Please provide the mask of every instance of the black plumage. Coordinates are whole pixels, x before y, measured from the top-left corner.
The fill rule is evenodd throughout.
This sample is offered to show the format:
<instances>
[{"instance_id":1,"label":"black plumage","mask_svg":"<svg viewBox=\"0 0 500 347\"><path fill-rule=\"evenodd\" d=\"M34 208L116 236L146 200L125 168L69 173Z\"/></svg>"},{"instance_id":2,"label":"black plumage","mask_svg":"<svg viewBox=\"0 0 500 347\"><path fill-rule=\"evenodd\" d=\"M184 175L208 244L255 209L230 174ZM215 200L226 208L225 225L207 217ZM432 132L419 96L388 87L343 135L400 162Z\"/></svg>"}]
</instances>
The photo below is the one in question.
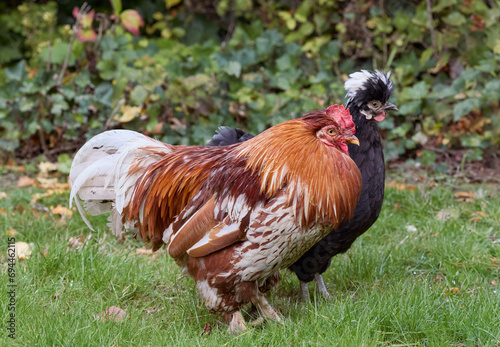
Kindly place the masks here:
<instances>
[{"instance_id":1,"label":"black plumage","mask_svg":"<svg viewBox=\"0 0 500 347\"><path fill-rule=\"evenodd\" d=\"M206 145L211 146L225 146L230 145L236 143L243 142L250 139L254 137L254 135L245 132L239 128L232 128L225 126L220 126L210 142Z\"/></svg>"},{"instance_id":2,"label":"black plumage","mask_svg":"<svg viewBox=\"0 0 500 347\"><path fill-rule=\"evenodd\" d=\"M350 75L350 79L346 82L347 98L346 108L349 109L356 127L356 135L360 141L360 146L348 144L350 156L358 166L361 172L363 181L361 196L352 219L344 223L316 244L290 267L291 271L295 272L301 282L302 298L307 298L307 283L316 279L320 291L324 296L328 296L321 274L327 270L330 265L332 257L338 254L346 252L357 238L372 226L379 216L382 206L384 195L385 169L382 144L377 122L385 119L385 110L398 109L387 100L393 95L393 85L389 78L391 74L378 71L373 72L364 70ZM221 127L209 145L227 145L246 140L254 136L239 129L232 129L228 127Z\"/></svg>"}]
</instances>

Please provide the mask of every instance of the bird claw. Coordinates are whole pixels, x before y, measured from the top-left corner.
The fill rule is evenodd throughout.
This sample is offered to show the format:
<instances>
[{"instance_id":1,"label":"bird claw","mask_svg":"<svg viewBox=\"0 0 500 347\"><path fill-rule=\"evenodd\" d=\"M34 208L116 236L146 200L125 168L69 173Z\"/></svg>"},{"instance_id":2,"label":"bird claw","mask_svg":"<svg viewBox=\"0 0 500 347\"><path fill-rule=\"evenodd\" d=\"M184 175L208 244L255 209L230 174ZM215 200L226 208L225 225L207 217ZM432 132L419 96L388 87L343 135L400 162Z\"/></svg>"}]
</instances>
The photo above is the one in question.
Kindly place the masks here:
<instances>
[{"instance_id":1,"label":"bird claw","mask_svg":"<svg viewBox=\"0 0 500 347\"><path fill-rule=\"evenodd\" d=\"M264 317L261 316L252 321L250 323L251 326L254 327L260 326L265 321Z\"/></svg>"},{"instance_id":2,"label":"bird claw","mask_svg":"<svg viewBox=\"0 0 500 347\"><path fill-rule=\"evenodd\" d=\"M247 330L244 319L240 311L237 311L231 315L231 320L228 327L228 332L230 332L235 335L238 335L245 332Z\"/></svg>"},{"instance_id":3,"label":"bird claw","mask_svg":"<svg viewBox=\"0 0 500 347\"><path fill-rule=\"evenodd\" d=\"M257 308L260 314L264 317L268 319L276 321L280 323L283 323L281 318L277 311L271 306L267 300L264 295L258 295L252 302ZM257 318L254 322L259 320L259 318Z\"/></svg>"}]
</instances>

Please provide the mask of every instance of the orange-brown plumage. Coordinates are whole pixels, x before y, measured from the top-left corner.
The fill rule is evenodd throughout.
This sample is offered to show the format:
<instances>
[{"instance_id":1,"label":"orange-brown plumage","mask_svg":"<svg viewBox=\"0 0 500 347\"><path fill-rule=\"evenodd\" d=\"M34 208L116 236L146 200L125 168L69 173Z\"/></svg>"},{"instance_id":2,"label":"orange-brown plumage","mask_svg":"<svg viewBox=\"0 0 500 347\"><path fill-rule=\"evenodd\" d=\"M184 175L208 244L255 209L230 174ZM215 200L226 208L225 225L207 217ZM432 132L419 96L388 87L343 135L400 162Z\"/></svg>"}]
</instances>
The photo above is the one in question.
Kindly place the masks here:
<instances>
[{"instance_id":1,"label":"orange-brown plumage","mask_svg":"<svg viewBox=\"0 0 500 347\"><path fill-rule=\"evenodd\" d=\"M352 215L361 189L361 177L357 167L347 154L345 142L358 142L354 135L354 124L347 110L334 104L326 110L314 112L304 117L279 124L246 142L226 147L194 147L165 145L164 149L157 147L157 143L151 148L141 142L137 149L143 156L128 161L126 167L111 166L115 172L126 173L122 181L113 181L112 186L119 187L113 213L119 212L121 221L113 222L123 229L132 226L137 228L145 241L152 241L155 249L166 242L170 254L182 268L196 280L199 291L209 310L232 313L231 327L240 324L238 309L251 300L266 317L280 319L262 294L275 284L277 271L290 265L333 227ZM141 169L137 162L144 163L144 151L151 151L151 163ZM127 152L118 150L116 162L121 163ZM146 141L142 136L126 133L131 137ZM99 148L93 144L88 148Z\"/></svg>"}]
</instances>

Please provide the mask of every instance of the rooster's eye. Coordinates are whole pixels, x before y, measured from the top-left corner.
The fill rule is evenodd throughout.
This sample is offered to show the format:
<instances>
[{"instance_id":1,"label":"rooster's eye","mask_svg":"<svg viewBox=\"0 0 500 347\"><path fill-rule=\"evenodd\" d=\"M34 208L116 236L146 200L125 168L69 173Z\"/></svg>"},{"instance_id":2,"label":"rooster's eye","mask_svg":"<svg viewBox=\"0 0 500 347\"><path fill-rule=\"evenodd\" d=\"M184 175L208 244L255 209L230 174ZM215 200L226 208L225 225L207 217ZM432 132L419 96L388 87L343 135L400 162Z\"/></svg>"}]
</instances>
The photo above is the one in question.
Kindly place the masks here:
<instances>
[{"instance_id":1,"label":"rooster's eye","mask_svg":"<svg viewBox=\"0 0 500 347\"><path fill-rule=\"evenodd\" d=\"M334 130L333 129L329 129L328 132L329 135L334 135Z\"/></svg>"},{"instance_id":2,"label":"rooster's eye","mask_svg":"<svg viewBox=\"0 0 500 347\"><path fill-rule=\"evenodd\" d=\"M375 101L371 101L370 104L372 107L373 108L378 108L382 105L381 104L378 100L373 100Z\"/></svg>"}]
</instances>

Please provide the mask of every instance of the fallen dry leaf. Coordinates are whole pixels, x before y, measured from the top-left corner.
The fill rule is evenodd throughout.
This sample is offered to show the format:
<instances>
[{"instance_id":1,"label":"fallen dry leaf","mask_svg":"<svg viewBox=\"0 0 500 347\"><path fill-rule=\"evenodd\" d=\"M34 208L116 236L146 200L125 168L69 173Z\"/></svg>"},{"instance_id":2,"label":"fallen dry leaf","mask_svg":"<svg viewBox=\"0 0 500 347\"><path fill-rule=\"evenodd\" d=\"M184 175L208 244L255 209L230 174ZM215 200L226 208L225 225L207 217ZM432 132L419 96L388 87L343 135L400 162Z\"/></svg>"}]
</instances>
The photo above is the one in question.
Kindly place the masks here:
<instances>
[{"instance_id":1,"label":"fallen dry leaf","mask_svg":"<svg viewBox=\"0 0 500 347\"><path fill-rule=\"evenodd\" d=\"M30 202L32 204L36 203L39 199L46 197L50 197L54 195L62 194L66 192L67 192L66 188L62 189L50 189L46 191L48 192L42 193L35 193L32 198Z\"/></svg>"},{"instance_id":2,"label":"fallen dry leaf","mask_svg":"<svg viewBox=\"0 0 500 347\"><path fill-rule=\"evenodd\" d=\"M28 187L33 186L37 184L37 181L34 179L28 176L23 176L19 178L17 183L17 187Z\"/></svg>"},{"instance_id":3,"label":"fallen dry leaf","mask_svg":"<svg viewBox=\"0 0 500 347\"><path fill-rule=\"evenodd\" d=\"M26 209L27 208L23 205L18 205L14 207L13 210L20 213L24 213Z\"/></svg>"},{"instance_id":4,"label":"fallen dry leaf","mask_svg":"<svg viewBox=\"0 0 500 347\"><path fill-rule=\"evenodd\" d=\"M8 197L9 196L8 194L4 192L0 192L0 200Z\"/></svg>"},{"instance_id":5,"label":"fallen dry leaf","mask_svg":"<svg viewBox=\"0 0 500 347\"><path fill-rule=\"evenodd\" d=\"M82 248L84 245L88 243L92 236L92 234L90 234L87 236L83 234L77 237L70 237L70 239L68 241L68 251L72 249L78 250Z\"/></svg>"},{"instance_id":6,"label":"fallen dry leaf","mask_svg":"<svg viewBox=\"0 0 500 347\"><path fill-rule=\"evenodd\" d=\"M124 123L132 121L137 116L141 114L142 108L137 106L122 105L121 110L121 116L118 114L113 118L121 123Z\"/></svg>"},{"instance_id":7,"label":"fallen dry leaf","mask_svg":"<svg viewBox=\"0 0 500 347\"><path fill-rule=\"evenodd\" d=\"M436 215L436 219L442 221L446 221L451 218L458 218L459 216L459 212L457 209L451 208L446 208L448 209L443 209L439 211Z\"/></svg>"},{"instance_id":8,"label":"fallen dry leaf","mask_svg":"<svg viewBox=\"0 0 500 347\"><path fill-rule=\"evenodd\" d=\"M149 133L149 134L154 135L162 135L164 133L163 130L163 126L167 123L163 122L158 122L153 129Z\"/></svg>"},{"instance_id":9,"label":"fallen dry leaf","mask_svg":"<svg viewBox=\"0 0 500 347\"><path fill-rule=\"evenodd\" d=\"M20 172L24 172L25 170L24 166L17 166L15 162L11 159L9 159L4 167L6 169L9 171Z\"/></svg>"},{"instance_id":10,"label":"fallen dry leaf","mask_svg":"<svg viewBox=\"0 0 500 347\"><path fill-rule=\"evenodd\" d=\"M207 322L203 330L201 336L205 335L209 336L211 334L212 330L212 326Z\"/></svg>"},{"instance_id":11,"label":"fallen dry leaf","mask_svg":"<svg viewBox=\"0 0 500 347\"><path fill-rule=\"evenodd\" d=\"M72 210L69 209L60 205L55 206L57 207L50 206L50 210L52 213L53 214L58 214L64 217L68 216L71 217L73 213Z\"/></svg>"},{"instance_id":12,"label":"fallen dry leaf","mask_svg":"<svg viewBox=\"0 0 500 347\"><path fill-rule=\"evenodd\" d=\"M32 253L31 248L30 250L30 245L25 242L16 242L15 245L16 257L21 260L27 259Z\"/></svg>"},{"instance_id":13,"label":"fallen dry leaf","mask_svg":"<svg viewBox=\"0 0 500 347\"><path fill-rule=\"evenodd\" d=\"M140 248L136 249L136 254L140 254L149 255L153 254L153 253L152 249L151 249Z\"/></svg>"},{"instance_id":14,"label":"fallen dry leaf","mask_svg":"<svg viewBox=\"0 0 500 347\"><path fill-rule=\"evenodd\" d=\"M3 208L0 208L0 214L5 215L7 214L7 209Z\"/></svg>"},{"instance_id":15,"label":"fallen dry leaf","mask_svg":"<svg viewBox=\"0 0 500 347\"><path fill-rule=\"evenodd\" d=\"M47 177L51 171L57 171L57 163L45 162L43 162L38 165L38 166L40 170L39 176L43 177Z\"/></svg>"},{"instance_id":16,"label":"fallen dry leaf","mask_svg":"<svg viewBox=\"0 0 500 347\"><path fill-rule=\"evenodd\" d=\"M388 183L387 182L386 186L395 188L398 190L409 190L413 192L415 192L417 189L418 188L412 185L408 185L403 183L395 182L397 181L392 181Z\"/></svg>"},{"instance_id":17,"label":"fallen dry leaf","mask_svg":"<svg viewBox=\"0 0 500 347\"><path fill-rule=\"evenodd\" d=\"M12 237L16 235L17 233L18 235L18 231L15 229L10 229L6 230L6 235L10 237Z\"/></svg>"},{"instance_id":18,"label":"fallen dry leaf","mask_svg":"<svg viewBox=\"0 0 500 347\"><path fill-rule=\"evenodd\" d=\"M124 310L116 306L112 306L103 312L98 314L94 314L93 317L96 319L100 319L104 322L105 322L111 319L116 322L120 322L124 317L128 319L130 318Z\"/></svg>"},{"instance_id":19,"label":"fallen dry leaf","mask_svg":"<svg viewBox=\"0 0 500 347\"><path fill-rule=\"evenodd\" d=\"M37 179L40 184L40 187L46 189L69 189L69 184L67 183L60 183L57 178L47 178L39 177Z\"/></svg>"},{"instance_id":20,"label":"fallen dry leaf","mask_svg":"<svg viewBox=\"0 0 500 347\"><path fill-rule=\"evenodd\" d=\"M457 200L458 201L469 202L476 198L476 194L473 192L456 192L454 195Z\"/></svg>"}]
</instances>

